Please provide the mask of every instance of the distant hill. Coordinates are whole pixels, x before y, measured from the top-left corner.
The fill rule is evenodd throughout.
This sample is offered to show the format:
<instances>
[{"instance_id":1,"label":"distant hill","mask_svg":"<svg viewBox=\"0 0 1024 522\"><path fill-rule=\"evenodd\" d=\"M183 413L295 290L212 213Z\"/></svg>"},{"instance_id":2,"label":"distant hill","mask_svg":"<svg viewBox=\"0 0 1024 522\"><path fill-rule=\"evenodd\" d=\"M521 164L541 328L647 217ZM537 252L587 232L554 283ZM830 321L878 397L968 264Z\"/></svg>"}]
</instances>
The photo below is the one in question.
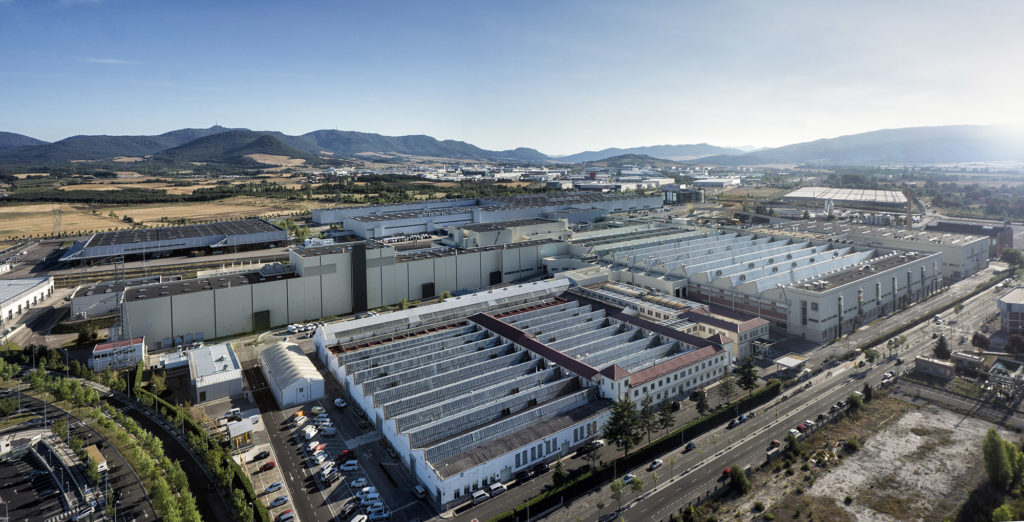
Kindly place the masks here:
<instances>
[{"instance_id":1,"label":"distant hill","mask_svg":"<svg viewBox=\"0 0 1024 522\"><path fill-rule=\"evenodd\" d=\"M427 135L391 136L350 131L320 130L297 136L288 135L275 131L255 131L216 126L206 129L181 129L154 136L126 136L86 135L70 137L53 143L49 143L10 133L0 133L0 163L56 164L77 160L106 160L121 156L131 157L156 155L165 160L209 161L222 162L228 157L236 156L247 145L253 153L276 154L309 158L328 152L336 156L348 157L363 153L400 154L404 155L486 161L547 162L550 158L532 148L522 148L500 151L486 150L465 142L452 140L438 140ZM235 133L220 140L201 142L192 147L186 145L201 139L227 133ZM276 140L255 141L259 136L273 136ZM8 148L3 145L9 135L12 144Z\"/></svg>"},{"instance_id":2,"label":"distant hill","mask_svg":"<svg viewBox=\"0 0 1024 522\"><path fill-rule=\"evenodd\" d=\"M47 142L20 134L0 131L0 149L7 149L17 147L21 147L46 144Z\"/></svg>"},{"instance_id":3,"label":"distant hill","mask_svg":"<svg viewBox=\"0 0 1024 522\"><path fill-rule=\"evenodd\" d=\"M153 156L153 160L228 163L247 163L252 161L244 156L251 154L260 154L277 155L312 160L314 155L287 144L271 133L243 130L230 130L199 138L182 145L158 153Z\"/></svg>"},{"instance_id":4,"label":"distant hill","mask_svg":"<svg viewBox=\"0 0 1024 522\"><path fill-rule=\"evenodd\" d=\"M736 156L714 156L697 159L696 163L723 165L779 164L858 165L881 165L938 164L989 161L1024 161L1024 143L1005 127L991 126L966 126L917 127L881 130L760 150Z\"/></svg>"},{"instance_id":5,"label":"distant hill","mask_svg":"<svg viewBox=\"0 0 1024 522\"><path fill-rule=\"evenodd\" d=\"M619 168L625 165L650 165L657 168L682 165L682 163L641 154L625 154L587 163L596 166L615 168Z\"/></svg>"},{"instance_id":6,"label":"distant hill","mask_svg":"<svg viewBox=\"0 0 1024 522\"><path fill-rule=\"evenodd\" d=\"M350 156L368 152L401 154L417 156L475 160L543 162L548 160L547 156L533 149L524 148L502 151L490 151L465 142L452 140L438 140L427 135L387 136L378 134L349 131L329 130L317 130L287 141L293 146L315 153L326 151L342 156Z\"/></svg>"},{"instance_id":7,"label":"distant hill","mask_svg":"<svg viewBox=\"0 0 1024 522\"><path fill-rule=\"evenodd\" d=\"M144 156L182 145L198 138L227 131L224 127L215 126L207 129L182 129L154 136L130 136L83 135L66 138L53 143L47 143L14 149L0 150L0 163L61 163L77 160L100 160L123 156L135 157Z\"/></svg>"},{"instance_id":8,"label":"distant hill","mask_svg":"<svg viewBox=\"0 0 1024 522\"><path fill-rule=\"evenodd\" d=\"M713 146L705 143L699 144L677 145L661 145L624 148L609 148L598 151L587 151L567 156L555 158L559 161L570 163L587 162L596 161L628 154L637 154L675 161L681 161L715 155L736 155L744 153L742 149Z\"/></svg>"}]
</instances>

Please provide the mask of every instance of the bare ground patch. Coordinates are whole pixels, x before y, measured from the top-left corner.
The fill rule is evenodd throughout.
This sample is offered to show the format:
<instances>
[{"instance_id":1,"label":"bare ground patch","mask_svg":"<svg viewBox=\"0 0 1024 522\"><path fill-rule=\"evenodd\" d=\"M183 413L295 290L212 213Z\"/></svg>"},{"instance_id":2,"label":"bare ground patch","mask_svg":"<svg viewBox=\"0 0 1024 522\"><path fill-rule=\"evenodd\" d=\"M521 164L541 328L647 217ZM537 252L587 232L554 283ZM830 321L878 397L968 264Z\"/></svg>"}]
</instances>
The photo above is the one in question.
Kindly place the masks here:
<instances>
[{"instance_id":1,"label":"bare ground patch","mask_svg":"<svg viewBox=\"0 0 1024 522\"><path fill-rule=\"evenodd\" d=\"M739 519L763 519L755 505L760 502L776 520L809 519L840 521L938 520L955 516L972 491L984 478L980 442L991 423L931 406L920 408L886 397L877 397L859 418L848 418L817 432L804 443L807 457L820 457L822 450L844 440L855 439L863 443L859 451L812 465L802 458L788 467L764 468L753 475L753 493L742 498L726 500L714 510L716 515Z\"/></svg>"}]
</instances>

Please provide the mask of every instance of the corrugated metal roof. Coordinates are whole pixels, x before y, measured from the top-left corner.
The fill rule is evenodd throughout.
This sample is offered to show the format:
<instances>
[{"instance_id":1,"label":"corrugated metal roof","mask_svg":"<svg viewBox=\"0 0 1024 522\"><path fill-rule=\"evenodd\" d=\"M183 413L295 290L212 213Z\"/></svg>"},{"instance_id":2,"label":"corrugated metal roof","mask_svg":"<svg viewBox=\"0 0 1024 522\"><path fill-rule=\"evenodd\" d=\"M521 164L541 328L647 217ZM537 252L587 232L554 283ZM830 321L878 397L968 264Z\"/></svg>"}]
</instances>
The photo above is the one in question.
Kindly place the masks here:
<instances>
[{"instance_id":1,"label":"corrugated metal roof","mask_svg":"<svg viewBox=\"0 0 1024 522\"><path fill-rule=\"evenodd\" d=\"M261 355L264 372L269 375L274 384L280 391L288 388L297 382L320 380L324 379L314 365L296 344L292 343L278 342L264 350Z\"/></svg>"}]
</instances>

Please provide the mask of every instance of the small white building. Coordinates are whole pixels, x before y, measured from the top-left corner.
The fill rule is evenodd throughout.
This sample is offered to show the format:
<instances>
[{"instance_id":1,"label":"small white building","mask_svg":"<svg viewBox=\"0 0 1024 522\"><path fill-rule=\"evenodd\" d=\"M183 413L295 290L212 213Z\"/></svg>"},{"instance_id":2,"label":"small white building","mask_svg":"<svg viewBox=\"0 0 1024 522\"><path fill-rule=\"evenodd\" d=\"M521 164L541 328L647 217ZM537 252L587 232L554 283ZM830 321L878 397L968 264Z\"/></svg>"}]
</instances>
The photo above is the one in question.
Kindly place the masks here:
<instances>
[{"instance_id":1,"label":"small white building","mask_svg":"<svg viewBox=\"0 0 1024 522\"><path fill-rule=\"evenodd\" d=\"M0 281L0 326L5 326L13 322L22 314L37 305L52 294L54 286L54 281L52 277L36 277L32 278L5 280Z\"/></svg>"},{"instance_id":2,"label":"small white building","mask_svg":"<svg viewBox=\"0 0 1024 522\"><path fill-rule=\"evenodd\" d=\"M94 348L88 362L89 367L96 372L101 372L107 369L117 370L134 367L145 358L146 353L144 336L128 340L123 340L97 344Z\"/></svg>"},{"instance_id":3,"label":"small white building","mask_svg":"<svg viewBox=\"0 0 1024 522\"><path fill-rule=\"evenodd\" d=\"M261 354L260 359L262 372L270 385L273 394L278 404L282 408L304 403L322 398L325 394L324 381L323 377L311 361L295 343L278 342L264 350Z\"/></svg>"},{"instance_id":4,"label":"small white building","mask_svg":"<svg viewBox=\"0 0 1024 522\"><path fill-rule=\"evenodd\" d=\"M242 382L241 367L230 343L222 343L213 345L206 345L188 352L190 380L196 404L234 396L242 395Z\"/></svg>"}]
</instances>

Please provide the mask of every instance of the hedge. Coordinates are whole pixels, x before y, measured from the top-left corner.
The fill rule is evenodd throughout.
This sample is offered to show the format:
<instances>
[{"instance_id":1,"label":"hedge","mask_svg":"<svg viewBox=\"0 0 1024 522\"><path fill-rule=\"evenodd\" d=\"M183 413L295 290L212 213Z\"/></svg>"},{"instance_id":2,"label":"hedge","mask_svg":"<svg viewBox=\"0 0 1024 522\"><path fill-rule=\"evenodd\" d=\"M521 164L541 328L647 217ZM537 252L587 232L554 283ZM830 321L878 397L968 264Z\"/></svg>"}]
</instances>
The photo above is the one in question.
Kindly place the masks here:
<instances>
[{"instance_id":1,"label":"hedge","mask_svg":"<svg viewBox=\"0 0 1024 522\"><path fill-rule=\"evenodd\" d=\"M631 454L617 458L614 463L610 463L572 479L561 487L548 490L511 510L492 518L489 522L511 522L519 518L525 518L528 505L530 514L536 515L559 504L563 499L568 502L593 490L601 485L614 479L614 469L618 467L624 470L638 467L653 459L677 449L683 445L682 435L685 431L688 441L732 419L737 407L741 411L748 411L766 403L779 394L782 388L781 381L773 380L767 385L732 406L691 422L661 437Z\"/></svg>"}]
</instances>

